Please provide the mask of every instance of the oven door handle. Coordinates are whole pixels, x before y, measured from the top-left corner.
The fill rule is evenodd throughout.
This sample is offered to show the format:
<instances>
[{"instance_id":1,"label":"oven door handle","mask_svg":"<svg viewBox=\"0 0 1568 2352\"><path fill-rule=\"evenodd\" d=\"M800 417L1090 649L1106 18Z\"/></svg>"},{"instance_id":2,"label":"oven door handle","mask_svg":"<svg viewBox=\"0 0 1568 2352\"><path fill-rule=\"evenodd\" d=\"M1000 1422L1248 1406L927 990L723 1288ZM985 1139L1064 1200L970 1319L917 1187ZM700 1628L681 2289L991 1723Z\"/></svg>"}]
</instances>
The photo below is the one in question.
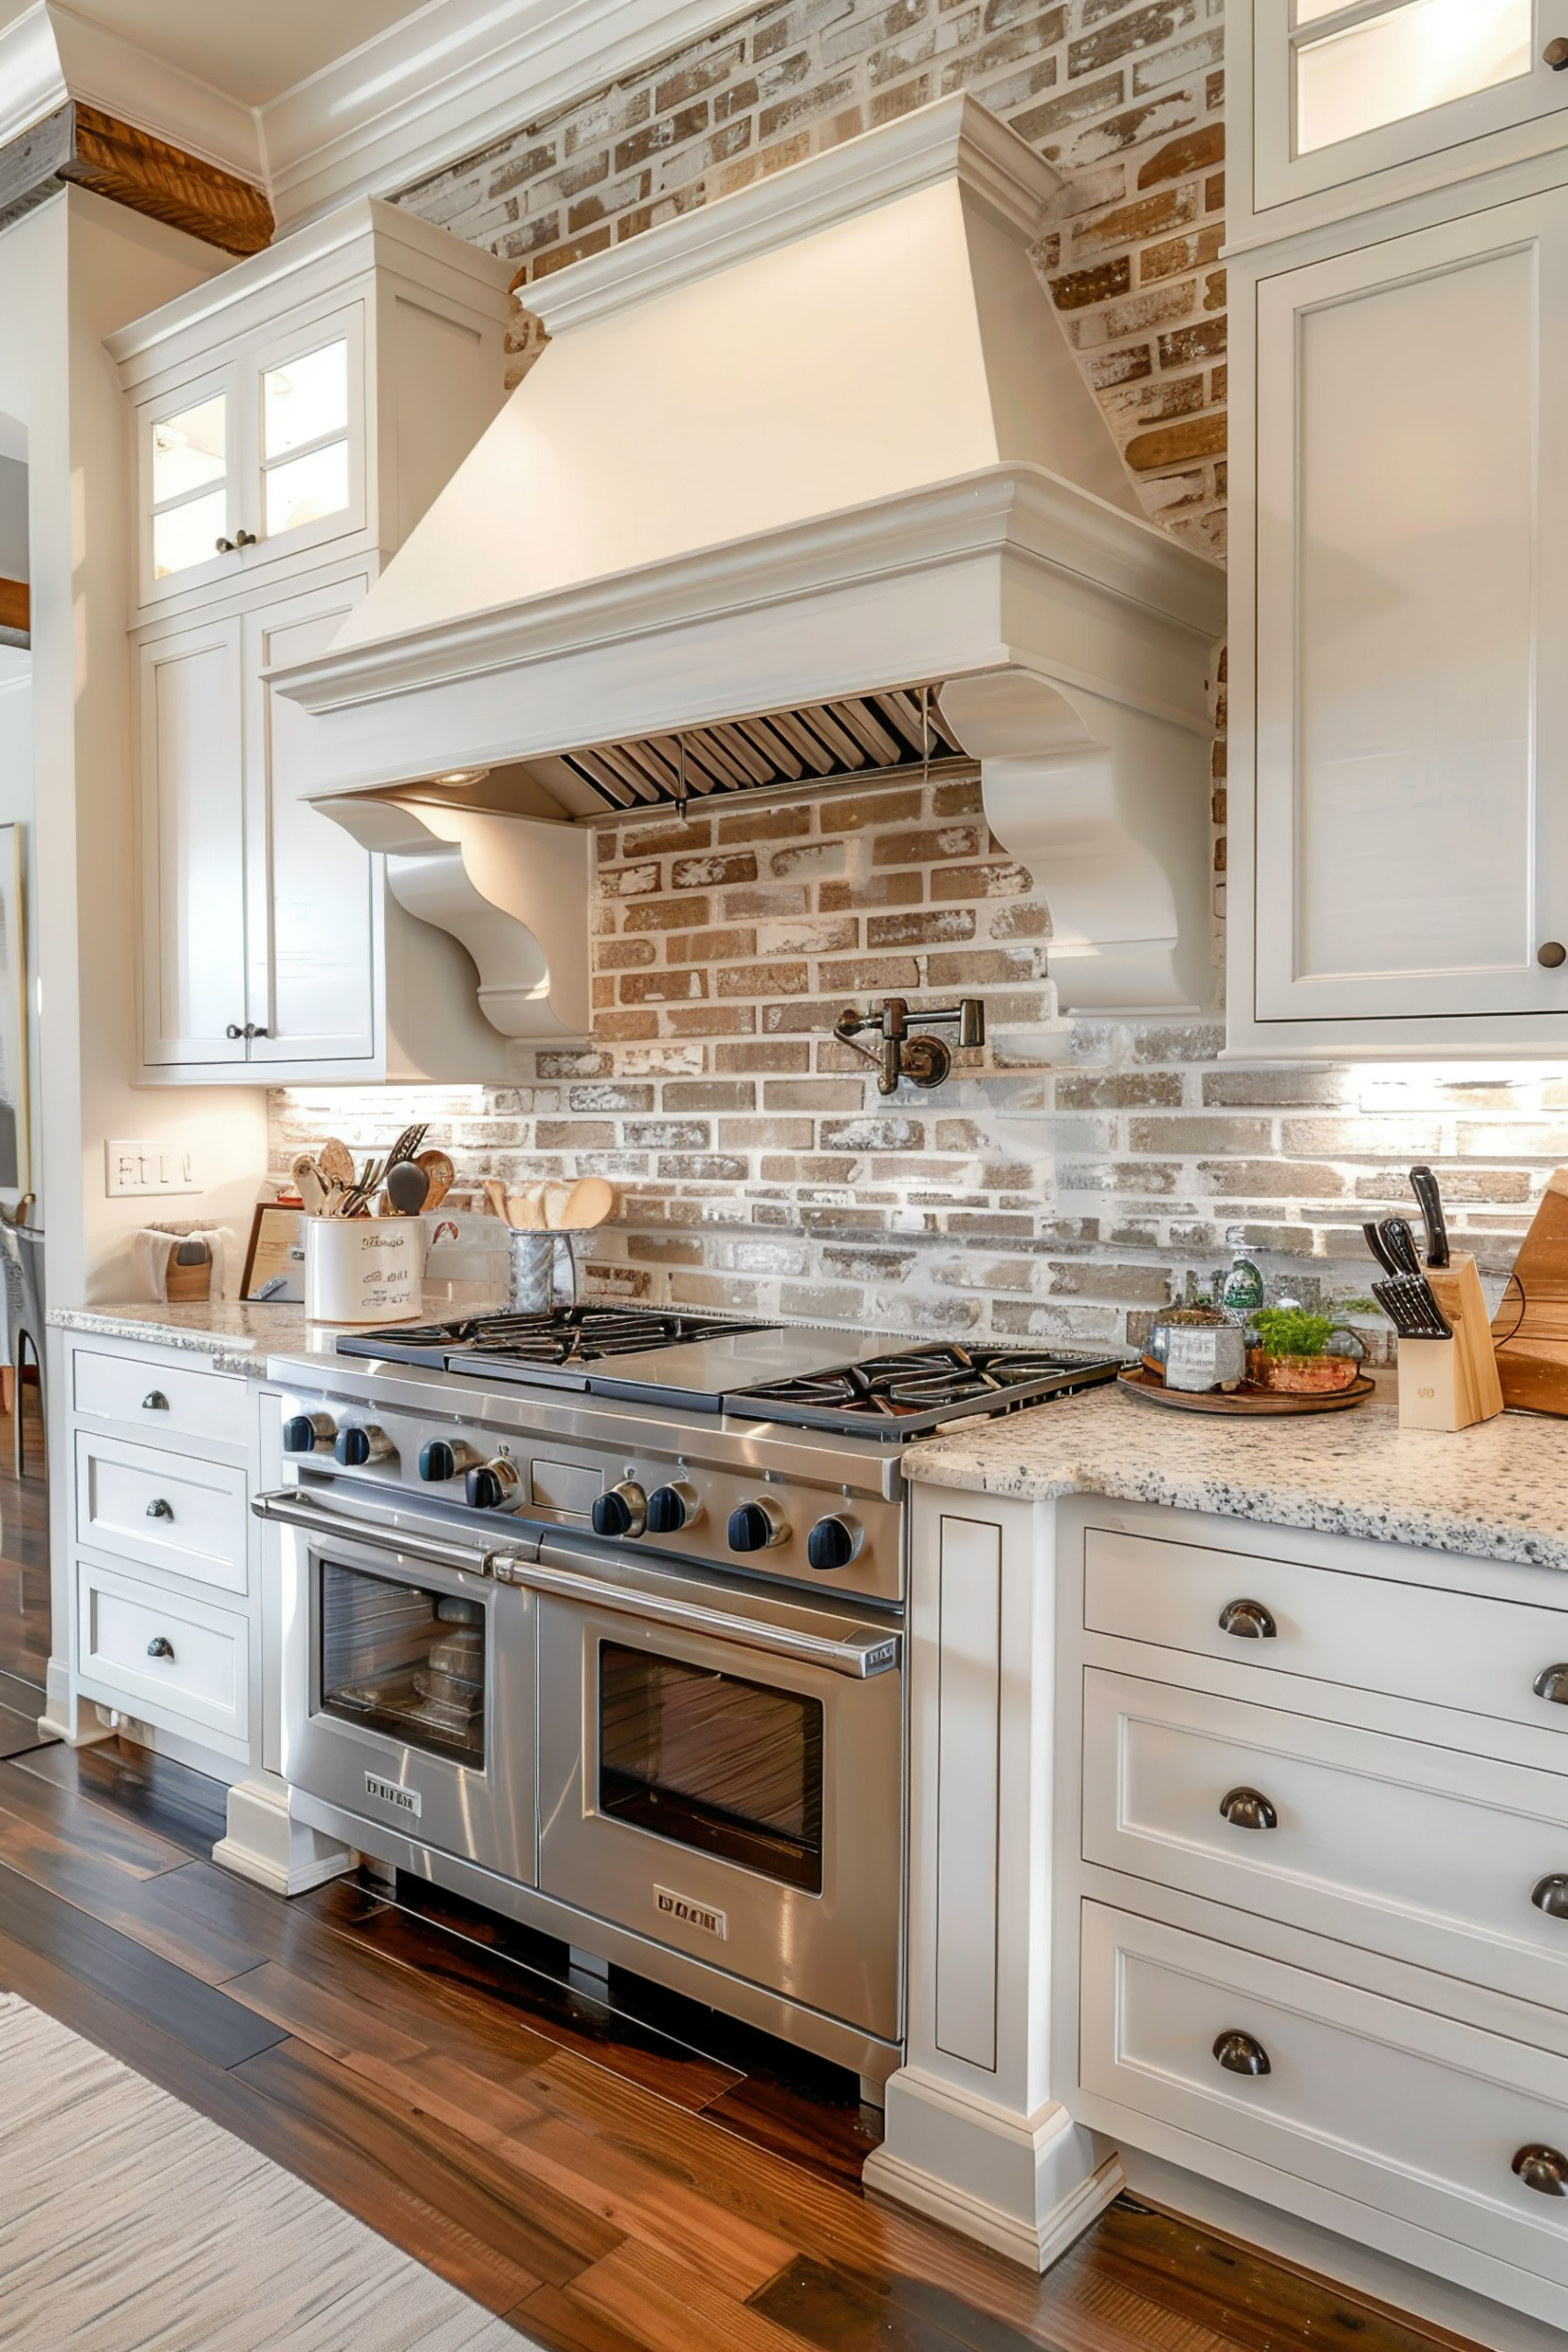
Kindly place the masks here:
<instances>
[{"instance_id":1,"label":"oven door handle","mask_svg":"<svg viewBox=\"0 0 1568 2352\"><path fill-rule=\"evenodd\" d=\"M852 1679L865 1679L897 1668L901 1646L897 1633L857 1626L840 1637L813 1634L738 1616L708 1607L610 1584L562 1563L570 1557L544 1544L536 1559L509 1559L505 1554L491 1555L491 1569L502 1578L551 1595L652 1623L689 1632L805 1665L824 1668Z\"/></svg>"},{"instance_id":2,"label":"oven door handle","mask_svg":"<svg viewBox=\"0 0 1568 2352\"><path fill-rule=\"evenodd\" d=\"M252 1498L252 1511L259 1518L293 1526L333 1543L359 1544L373 1551L401 1555L419 1563L456 1572L483 1575L490 1573L489 1556L482 1546L469 1546L405 1529L390 1529L357 1520L312 1500L295 1488L262 1492Z\"/></svg>"}]
</instances>

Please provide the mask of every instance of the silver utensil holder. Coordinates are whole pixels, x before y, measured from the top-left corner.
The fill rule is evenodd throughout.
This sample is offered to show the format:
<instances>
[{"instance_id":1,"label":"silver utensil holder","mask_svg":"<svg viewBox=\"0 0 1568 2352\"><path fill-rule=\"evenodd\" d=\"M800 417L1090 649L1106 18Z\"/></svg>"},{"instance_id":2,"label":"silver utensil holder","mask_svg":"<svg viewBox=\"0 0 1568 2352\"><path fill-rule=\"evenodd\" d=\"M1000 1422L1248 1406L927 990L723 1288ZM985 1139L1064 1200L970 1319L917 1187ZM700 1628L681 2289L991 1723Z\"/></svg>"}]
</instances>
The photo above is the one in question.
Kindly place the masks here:
<instances>
[{"instance_id":1,"label":"silver utensil holder","mask_svg":"<svg viewBox=\"0 0 1568 2352\"><path fill-rule=\"evenodd\" d=\"M563 1232L509 1231L509 1275L508 1306L513 1311L542 1314L557 1304L574 1307L578 1302L578 1272L574 1235Z\"/></svg>"}]
</instances>

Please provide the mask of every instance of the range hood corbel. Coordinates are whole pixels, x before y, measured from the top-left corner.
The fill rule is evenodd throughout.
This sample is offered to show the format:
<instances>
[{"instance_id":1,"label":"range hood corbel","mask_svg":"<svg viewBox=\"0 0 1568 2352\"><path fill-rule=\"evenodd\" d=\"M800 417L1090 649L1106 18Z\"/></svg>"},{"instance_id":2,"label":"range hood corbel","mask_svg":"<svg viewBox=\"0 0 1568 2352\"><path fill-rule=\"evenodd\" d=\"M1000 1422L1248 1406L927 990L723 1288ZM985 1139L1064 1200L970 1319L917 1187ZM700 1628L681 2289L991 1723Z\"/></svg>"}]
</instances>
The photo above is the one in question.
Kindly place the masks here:
<instances>
[{"instance_id":1,"label":"range hood corbel","mask_svg":"<svg viewBox=\"0 0 1568 2352\"><path fill-rule=\"evenodd\" d=\"M592 1020L588 916L594 841L583 828L452 804L411 787L402 792L329 795L311 803L367 849L385 856L388 886L404 911L453 935L471 956L479 975L478 1001L488 1023L510 1039L552 1040L587 1036Z\"/></svg>"},{"instance_id":2,"label":"range hood corbel","mask_svg":"<svg viewBox=\"0 0 1568 2352\"><path fill-rule=\"evenodd\" d=\"M1207 922L1209 746L1190 727L1018 666L951 681L940 695L943 716L966 752L980 762L984 814L998 841L1033 876L1050 912L1049 969L1064 1012L1195 1013L1213 994Z\"/></svg>"}]
</instances>

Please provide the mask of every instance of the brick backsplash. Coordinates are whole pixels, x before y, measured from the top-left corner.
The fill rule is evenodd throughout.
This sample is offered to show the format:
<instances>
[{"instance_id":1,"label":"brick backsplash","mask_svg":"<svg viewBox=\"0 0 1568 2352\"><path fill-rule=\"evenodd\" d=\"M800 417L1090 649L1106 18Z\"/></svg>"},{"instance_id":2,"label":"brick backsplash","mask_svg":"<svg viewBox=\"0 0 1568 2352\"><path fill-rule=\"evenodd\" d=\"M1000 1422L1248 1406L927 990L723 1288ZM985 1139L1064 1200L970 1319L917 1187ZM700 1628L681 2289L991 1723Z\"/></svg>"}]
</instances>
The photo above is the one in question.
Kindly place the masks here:
<instances>
[{"instance_id":1,"label":"brick backsplash","mask_svg":"<svg viewBox=\"0 0 1568 2352\"><path fill-rule=\"evenodd\" d=\"M465 1182L604 1173L619 1187L617 1220L601 1235L592 1281L604 1294L923 1329L1113 1345L1137 1340L1156 1308L1209 1281L1235 1233L1262 1259L1277 1295L1341 1302L1371 1280L1360 1220L1410 1204L1405 1171L1415 1158L1437 1166L1457 1229L1495 1279L1506 1272L1548 1171L1568 1157L1568 1074L1560 1069L1254 1067L1221 1062L1221 1023L1058 1019L1049 968L1049 876L1032 877L988 834L976 782L898 780L798 804L767 800L603 832L595 909L593 1037L584 1048L519 1050L513 1088L286 1092L274 1097L274 1167L326 1126L369 1146L420 1114L449 1143ZM1068 181L1038 260L1150 514L1201 548L1218 551L1224 505L1224 127L1219 0L899 1L782 0L407 190L402 201L519 263L522 300L534 277L950 89L969 87L1061 167ZM829 1034L844 1003L892 992L926 1003L981 992L990 1036L940 1091L879 1098L873 1074ZM1213 907L1217 996L1225 907L1224 657L1215 686ZM518 374L538 346L525 314L513 340Z\"/></svg>"},{"instance_id":2,"label":"brick backsplash","mask_svg":"<svg viewBox=\"0 0 1568 2352\"><path fill-rule=\"evenodd\" d=\"M775 0L682 50L546 116L401 193L397 200L516 264L521 315L512 336L513 381L543 347L540 329L525 312L528 282L939 96L968 89L1060 169L1066 182L1037 250L1038 264L1149 514L1208 551L1223 548L1224 493L1224 95L1220 0Z\"/></svg>"}]
</instances>

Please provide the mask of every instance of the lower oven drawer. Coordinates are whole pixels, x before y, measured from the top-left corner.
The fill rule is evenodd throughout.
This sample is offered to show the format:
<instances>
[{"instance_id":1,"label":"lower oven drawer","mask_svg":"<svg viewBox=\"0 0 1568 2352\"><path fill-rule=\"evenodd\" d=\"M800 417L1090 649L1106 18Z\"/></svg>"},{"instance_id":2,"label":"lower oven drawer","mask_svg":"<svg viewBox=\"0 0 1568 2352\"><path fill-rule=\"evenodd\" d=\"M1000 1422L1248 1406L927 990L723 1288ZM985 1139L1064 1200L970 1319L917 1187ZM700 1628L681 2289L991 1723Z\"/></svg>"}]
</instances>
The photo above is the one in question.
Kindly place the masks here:
<instances>
[{"instance_id":1,"label":"lower oven drawer","mask_svg":"<svg viewBox=\"0 0 1568 2352\"><path fill-rule=\"evenodd\" d=\"M198 1736L205 1731L243 1745L248 1736L249 1625L247 1619L198 1600L179 1596L87 1561L77 1562L77 1675L86 1696L166 1728Z\"/></svg>"},{"instance_id":2,"label":"lower oven drawer","mask_svg":"<svg viewBox=\"0 0 1568 2352\"><path fill-rule=\"evenodd\" d=\"M1202 2172L1204 2144L1308 2180L1559 2284L1568 2286L1568 2199L1532 2189L1513 2167L1524 2152L1540 2149L1547 2174L1556 2157L1568 2179L1568 2060L1311 1973L1096 1904L1083 1906L1080 2076L1089 2122L1137 2143L1129 2112L1188 2135L1178 2148L1156 2139L1151 2143ZM1114 2103L1118 2117L1097 2111L1096 2099Z\"/></svg>"},{"instance_id":3,"label":"lower oven drawer","mask_svg":"<svg viewBox=\"0 0 1568 2352\"><path fill-rule=\"evenodd\" d=\"M1092 1668L1084 1679L1083 1852L1086 1860L1553 2006L1568 2004L1568 1778L1387 1735Z\"/></svg>"},{"instance_id":4,"label":"lower oven drawer","mask_svg":"<svg viewBox=\"0 0 1568 2352\"><path fill-rule=\"evenodd\" d=\"M695 1632L650 1625L624 1613L544 1598L539 1602L541 1891L699 1962L889 2041L901 2032L903 1804L901 1674L893 1669L862 1679Z\"/></svg>"}]
</instances>

